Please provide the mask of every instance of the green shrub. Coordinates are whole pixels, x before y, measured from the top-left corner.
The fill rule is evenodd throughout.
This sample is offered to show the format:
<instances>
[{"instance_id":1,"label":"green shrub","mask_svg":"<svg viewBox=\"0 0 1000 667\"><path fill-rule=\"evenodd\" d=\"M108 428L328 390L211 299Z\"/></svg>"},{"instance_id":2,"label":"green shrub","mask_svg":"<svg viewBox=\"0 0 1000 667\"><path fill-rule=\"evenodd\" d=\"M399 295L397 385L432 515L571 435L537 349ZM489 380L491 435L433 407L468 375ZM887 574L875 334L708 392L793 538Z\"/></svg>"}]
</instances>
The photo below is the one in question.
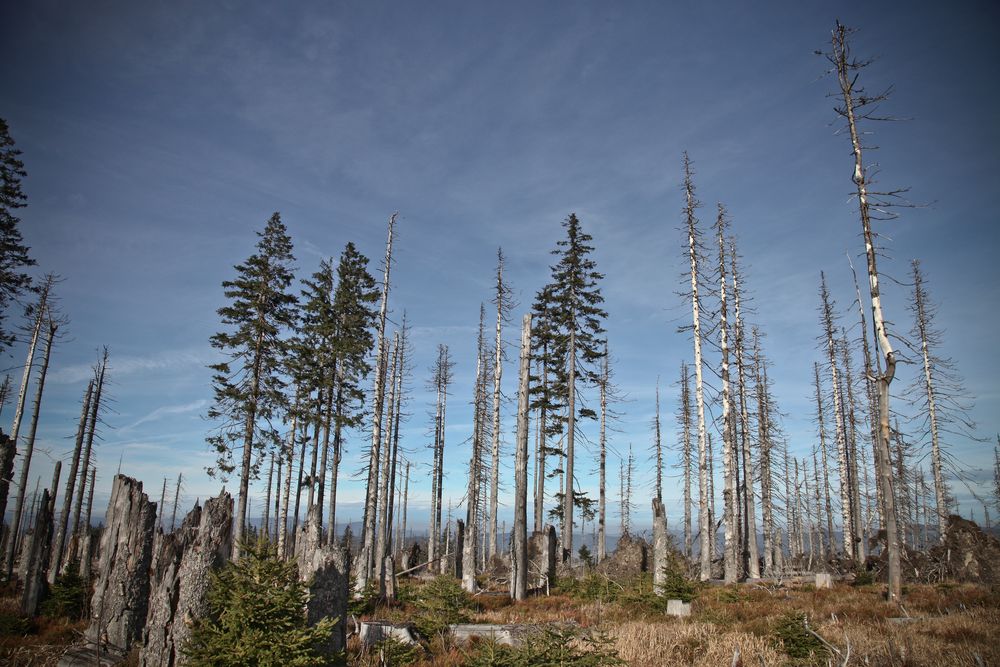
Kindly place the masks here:
<instances>
[{"instance_id":1,"label":"green shrub","mask_svg":"<svg viewBox=\"0 0 1000 667\"><path fill-rule=\"evenodd\" d=\"M659 593L666 599L677 599L688 603L697 596L697 585L686 577L684 567L676 556L669 558L663 569L665 580L660 589Z\"/></svg>"},{"instance_id":2,"label":"green shrub","mask_svg":"<svg viewBox=\"0 0 1000 667\"><path fill-rule=\"evenodd\" d=\"M307 598L305 587L299 580L296 563L278 559L276 546L263 541L242 544L240 560L226 564L222 571L213 575L208 594L209 616L195 620L190 641L183 649L189 665L201 667L274 666L304 667L329 664L333 656L324 656L319 648L330 636L337 621L327 618L308 628L303 611Z\"/></svg>"},{"instance_id":3,"label":"green shrub","mask_svg":"<svg viewBox=\"0 0 1000 667\"><path fill-rule=\"evenodd\" d=\"M420 647L404 643L394 638L387 638L376 645L372 652L379 657L379 664L396 666L397 665L408 665L416 662L423 657L423 653Z\"/></svg>"},{"instance_id":4,"label":"green shrub","mask_svg":"<svg viewBox=\"0 0 1000 667\"><path fill-rule=\"evenodd\" d=\"M468 612L475 606L471 598L461 587L457 579L443 575L434 578L414 594L414 604L419 608L413 619L414 626L422 636L429 639L444 631L448 625L468 622L470 617Z\"/></svg>"},{"instance_id":5,"label":"green shrub","mask_svg":"<svg viewBox=\"0 0 1000 667\"><path fill-rule=\"evenodd\" d=\"M19 637L27 635L35 631L32 621L28 618L10 611L0 610L0 637L7 636L15 636Z\"/></svg>"},{"instance_id":6,"label":"green shrub","mask_svg":"<svg viewBox=\"0 0 1000 667\"><path fill-rule=\"evenodd\" d=\"M79 563L75 561L67 565L67 566L61 575L57 577L55 583L50 587L48 595L41 605L41 611L43 615L53 618L67 618L71 620L78 620L84 615L87 592L87 585L79 573Z\"/></svg>"},{"instance_id":7,"label":"green shrub","mask_svg":"<svg viewBox=\"0 0 1000 667\"><path fill-rule=\"evenodd\" d=\"M857 587L871 585L876 582L871 572L864 567L859 565L854 573L854 578L852 585Z\"/></svg>"},{"instance_id":8,"label":"green shrub","mask_svg":"<svg viewBox=\"0 0 1000 667\"><path fill-rule=\"evenodd\" d=\"M774 625L773 634L779 641L781 647L787 655L801 665L825 664L824 660L827 655L827 649L819 639L808 631L806 624L807 618L805 614L800 612L789 612L780 617Z\"/></svg>"},{"instance_id":9,"label":"green shrub","mask_svg":"<svg viewBox=\"0 0 1000 667\"><path fill-rule=\"evenodd\" d=\"M611 646L611 641L603 635L587 633L573 626L565 625L546 626L540 633L519 647L510 651L510 662L501 662L500 665L518 667L599 667L625 664Z\"/></svg>"}]
</instances>

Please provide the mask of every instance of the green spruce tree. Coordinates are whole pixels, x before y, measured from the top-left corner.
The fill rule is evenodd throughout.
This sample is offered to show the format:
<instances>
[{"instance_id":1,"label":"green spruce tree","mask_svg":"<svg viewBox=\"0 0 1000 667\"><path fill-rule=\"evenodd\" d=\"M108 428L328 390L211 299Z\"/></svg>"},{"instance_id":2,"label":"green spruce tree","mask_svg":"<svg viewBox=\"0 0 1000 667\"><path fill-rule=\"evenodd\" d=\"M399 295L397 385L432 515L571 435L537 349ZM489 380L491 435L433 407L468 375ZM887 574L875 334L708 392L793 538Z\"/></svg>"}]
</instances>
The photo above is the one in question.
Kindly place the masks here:
<instances>
[{"instance_id":1,"label":"green spruce tree","mask_svg":"<svg viewBox=\"0 0 1000 667\"><path fill-rule=\"evenodd\" d=\"M229 358L212 366L214 399L207 416L218 422L218 432L207 439L217 452L219 469L226 474L235 471L234 453L240 450L238 506L234 534L234 546L241 543L246 524L249 482L257 475L261 457L253 457L279 445L279 435L274 423L288 409L281 370L287 344L281 335L296 324L296 299L288 290L293 278L292 265L292 242L278 213L274 213L259 236L255 253L236 268L237 278L223 282L224 294L231 302L217 311L228 330L211 336L211 345Z\"/></svg>"},{"instance_id":2,"label":"green spruce tree","mask_svg":"<svg viewBox=\"0 0 1000 667\"><path fill-rule=\"evenodd\" d=\"M22 270L36 263L29 255L18 227L20 220L14 214L14 210L27 206L27 199L21 187L21 181L26 175L23 163L19 158L22 152L14 147L15 143L9 133L7 122L0 117L0 353L14 342L14 334L4 328L4 321L9 304L31 285L31 277Z\"/></svg>"},{"instance_id":3,"label":"green spruce tree","mask_svg":"<svg viewBox=\"0 0 1000 667\"><path fill-rule=\"evenodd\" d=\"M597 285L604 276L596 270L596 262L590 257L592 237L583 231L575 214L571 214L563 223L567 238L557 242L558 248L551 252L560 259L552 268L551 294L552 298L551 321L555 333L552 337L554 358L560 362L558 366L565 369L565 394L566 417L562 543L564 559L572 553L573 526L576 418L594 418L598 415L591 409L583 406L577 397L578 385L595 384L599 378L597 363L603 355L604 344L602 320L608 316L601 306L604 300Z\"/></svg>"},{"instance_id":4,"label":"green spruce tree","mask_svg":"<svg viewBox=\"0 0 1000 667\"><path fill-rule=\"evenodd\" d=\"M208 593L209 615L195 620L190 640L183 649L190 667L316 666L330 664L334 656L323 655L319 648L330 636L336 621L327 617L312 627L307 626L304 610L308 593L299 578L296 562L280 559L273 544L261 541L242 545L243 556L239 560L227 563L221 572L214 574Z\"/></svg>"}]
</instances>

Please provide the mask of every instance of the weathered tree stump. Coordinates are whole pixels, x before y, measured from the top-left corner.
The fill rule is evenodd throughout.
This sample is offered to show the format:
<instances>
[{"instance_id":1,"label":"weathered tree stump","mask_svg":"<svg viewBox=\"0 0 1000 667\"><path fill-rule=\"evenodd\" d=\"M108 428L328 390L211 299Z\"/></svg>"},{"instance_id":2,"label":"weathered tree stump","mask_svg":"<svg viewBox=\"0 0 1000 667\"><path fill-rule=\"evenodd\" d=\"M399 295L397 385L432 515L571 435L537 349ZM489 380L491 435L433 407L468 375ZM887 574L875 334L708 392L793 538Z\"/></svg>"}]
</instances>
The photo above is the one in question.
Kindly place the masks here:
<instances>
[{"instance_id":1,"label":"weathered tree stump","mask_svg":"<svg viewBox=\"0 0 1000 667\"><path fill-rule=\"evenodd\" d=\"M547 525L542 532L534 532L529 539L528 550L528 560L529 566L528 573L531 586L537 588L545 588L555 582L558 548L558 544L555 529L552 525Z\"/></svg>"},{"instance_id":2,"label":"weathered tree stump","mask_svg":"<svg viewBox=\"0 0 1000 667\"><path fill-rule=\"evenodd\" d=\"M50 501L49 490L43 490L36 516L34 528L25 540L25 547L22 551L21 576L24 586L21 603L22 613L33 617L37 612L39 603L46 589L46 576L49 565L51 540L53 529L53 514Z\"/></svg>"},{"instance_id":3,"label":"weathered tree stump","mask_svg":"<svg viewBox=\"0 0 1000 667\"><path fill-rule=\"evenodd\" d=\"M106 517L106 527L101 540L101 552L95 587L91 603L91 621L85 636L89 643L126 653L134 642L140 638L145 623L150 593L149 572L156 514L156 507L142 491L142 483L122 475L116 475Z\"/></svg>"},{"instance_id":4,"label":"weathered tree stump","mask_svg":"<svg viewBox=\"0 0 1000 667\"><path fill-rule=\"evenodd\" d=\"M346 649L346 630L350 575L350 555L338 545L323 544L321 523L317 512L313 511L299 530L295 542L295 554L301 580L306 583L309 597L306 606L307 622L312 625L325 618L333 618L338 621L327 644L321 648L335 653Z\"/></svg>"},{"instance_id":5,"label":"weathered tree stump","mask_svg":"<svg viewBox=\"0 0 1000 667\"><path fill-rule=\"evenodd\" d=\"M665 509L661 501L657 498L652 498L653 520L653 589L655 593L662 595L662 590L666 580L666 568L668 561L668 538Z\"/></svg>"},{"instance_id":6,"label":"weathered tree stump","mask_svg":"<svg viewBox=\"0 0 1000 667\"><path fill-rule=\"evenodd\" d=\"M144 636L144 645L140 655L140 665L170 667L181 662L181 649L190 637L191 622L208 612L207 595L211 572L223 566L231 552L232 534L233 500L228 493L223 492L218 497L207 500L204 509L197 506L190 512L176 531L163 537L163 543L154 576L153 593Z\"/></svg>"}]
</instances>

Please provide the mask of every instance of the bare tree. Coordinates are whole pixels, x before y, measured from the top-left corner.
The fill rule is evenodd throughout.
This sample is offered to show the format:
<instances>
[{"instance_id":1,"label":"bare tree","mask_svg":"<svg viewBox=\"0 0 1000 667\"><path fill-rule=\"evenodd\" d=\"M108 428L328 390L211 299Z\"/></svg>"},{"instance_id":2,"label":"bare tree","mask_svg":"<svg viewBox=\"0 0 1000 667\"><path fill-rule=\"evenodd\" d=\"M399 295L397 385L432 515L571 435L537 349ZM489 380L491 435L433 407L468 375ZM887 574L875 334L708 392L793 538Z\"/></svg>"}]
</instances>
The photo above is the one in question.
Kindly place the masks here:
<instances>
[{"instance_id":1,"label":"bare tree","mask_svg":"<svg viewBox=\"0 0 1000 667\"><path fill-rule=\"evenodd\" d=\"M681 424L681 459L683 470L683 511L684 521L683 534L685 555L688 559L692 558L693 552L691 520L691 466L692 462L691 431L692 423L689 372L686 363L682 361L680 369L680 377L681 397L678 411Z\"/></svg>"},{"instance_id":2,"label":"bare tree","mask_svg":"<svg viewBox=\"0 0 1000 667\"><path fill-rule=\"evenodd\" d=\"M51 564L48 577L49 583L52 584L61 571L63 554L77 476L79 468L90 405L94 389L94 381L90 380L84 395L70 468L66 483L63 501L63 506L56 532L52 550Z\"/></svg>"},{"instance_id":3,"label":"bare tree","mask_svg":"<svg viewBox=\"0 0 1000 667\"><path fill-rule=\"evenodd\" d=\"M509 318L509 313L513 304L511 288L504 281L503 271L504 267L504 254L498 247L495 292L493 302L497 307L493 370L492 420L492 444L488 541L488 557L497 555L497 522L499 483L500 453L501 445L500 441L501 429L500 422L502 365L504 360L502 329L503 325Z\"/></svg>"},{"instance_id":4,"label":"bare tree","mask_svg":"<svg viewBox=\"0 0 1000 667\"><path fill-rule=\"evenodd\" d=\"M383 419L386 367L386 352L385 329L390 286L390 273L392 261L392 245L394 228L398 213L393 213L389 218L385 257L384 260L382 290L379 314L376 322L377 344L375 357L377 361L374 383L372 413L372 434L371 447L367 462L368 470L361 552L356 574L357 590L363 590L374 571L374 560L376 517L378 494L379 454L382 436L381 432Z\"/></svg>"},{"instance_id":5,"label":"bare tree","mask_svg":"<svg viewBox=\"0 0 1000 667\"><path fill-rule=\"evenodd\" d=\"M21 425L23 417L31 371L33 367L35 354L45 316L48 297L52 282L51 278L43 285L37 305L34 310L35 320L31 335L13 420L10 437L10 442L16 453ZM0 496L0 517L5 516L7 501L7 492ZM11 537L17 534L16 527L12 525L13 530L8 530L7 540L8 544L12 542ZM23 492L19 490L19 496Z\"/></svg>"},{"instance_id":6,"label":"bare tree","mask_svg":"<svg viewBox=\"0 0 1000 667\"><path fill-rule=\"evenodd\" d=\"M511 587L512 599L523 600L527 595L528 556L527 545L527 478L529 391L529 380L531 349L531 328L532 318L530 313L523 315L519 364L519 381L515 465L515 487L512 556L513 567Z\"/></svg>"},{"instance_id":7,"label":"bare tree","mask_svg":"<svg viewBox=\"0 0 1000 667\"><path fill-rule=\"evenodd\" d=\"M862 119L875 119L871 111L886 98L886 94L868 95L859 84L860 71L871 62L852 57L848 39L851 31L837 21L832 37L832 50L827 56L836 71L842 104L835 111L846 120L851 140L854 163L852 179L856 187L866 254L874 332L884 358L885 370L877 379L879 418L879 475L883 486L885 523L888 546L888 588L890 601L900 601L902 593L899 543L896 523L891 472L888 463L888 445L890 438L889 413L889 388L895 374L896 358L888 333L882 307L875 239L871 223L871 196L877 210L884 210L882 199L888 199L897 194L892 192L881 194L869 191L869 180L863 159L861 135L857 122Z\"/></svg>"},{"instance_id":8,"label":"bare tree","mask_svg":"<svg viewBox=\"0 0 1000 667\"><path fill-rule=\"evenodd\" d=\"M42 398L54 340L60 324L59 320L53 316L51 304L47 303L37 313L37 321L45 320L45 339L33 403L33 413L23 455L21 472L18 487L18 493L10 528L11 536L17 535L20 527L29 472L36 436ZM5 562L6 579L11 580L16 553L14 539L8 539ZM46 297L55 279L51 275L46 278L44 293Z\"/></svg>"},{"instance_id":9,"label":"bare tree","mask_svg":"<svg viewBox=\"0 0 1000 667\"><path fill-rule=\"evenodd\" d=\"M699 456L699 523L701 544L700 555L700 580L707 580L711 578L712 542L711 536L714 531L711 521L709 506L710 501L709 490L708 452L703 382L702 340L699 289L699 260L702 254L702 249L696 211L700 204L696 197L690 159L685 151L683 158L685 202L684 213L687 238L687 252L690 265L690 293L692 313L695 377L695 401L696 407Z\"/></svg>"},{"instance_id":10,"label":"bare tree","mask_svg":"<svg viewBox=\"0 0 1000 667\"><path fill-rule=\"evenodd\" d=\"M78 541L79 535L81 510L84 505L84 498L88 469L92 461L92 448L100 413L102 396L108 363L109 350L105 347L100 360L95 370L95 382L94 397L91 403L89 420L82 458L82 467L80 473L81 482L78 487L72 522L72 534Z\"/></svg>"}]
</instances>

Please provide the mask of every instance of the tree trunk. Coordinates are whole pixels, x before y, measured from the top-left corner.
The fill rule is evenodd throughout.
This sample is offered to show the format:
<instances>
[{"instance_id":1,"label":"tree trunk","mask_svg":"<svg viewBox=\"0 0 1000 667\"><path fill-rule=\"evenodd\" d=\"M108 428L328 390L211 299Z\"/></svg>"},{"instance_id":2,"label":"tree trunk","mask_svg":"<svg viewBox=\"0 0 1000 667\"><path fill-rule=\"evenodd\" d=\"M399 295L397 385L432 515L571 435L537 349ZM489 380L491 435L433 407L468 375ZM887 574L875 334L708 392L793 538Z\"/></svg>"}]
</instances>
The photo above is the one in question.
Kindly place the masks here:
<instances>
[{"instance_id":1,"label":"tree trunk","mask_svg":"<svg viewBox=\"0 0 1000 667\"><path fill-rule=\"evenodd\" d=\"M379 588L381 597L385 595L385 576L384 565L388 550L387 542L389 535L389 485L391 477L391 463L392 453L391 442L393 413L395 405L396 378L399 371L400 340L398 331L393 337L392 360L390 368L388 401L389 411L387 418L385 443L382 447L382 453L381 472L379 478L379 495L378 500L379 520L378 524L374 558L379 571Z\"/></svg>"},{"instance_id":2,"label":"tree trunk","mask_svg":"<svg viewBox=\"0 0 1000 667\"><path fill-rule=\"evenodd\" d=\"M826 445L825 417L825 409L823 404L821 383L819 373L819 365L814 362L814 373L815 391L817 406L817 416L819 432L820 452L822 467L822 482L825 506L826 522L825 548L824 555L825 559L829 560L833 557L834 543L832 502L829 485L828 457Z\"/></svg>"},{"instance_id":3,"label":"tree trunk","mask_svg":"<svg viewBox=\"0 0 1000 667\"><path fill-rule=\"evenodd\" d=\"M23 373L11 429L10 440L16 454L18 439L26 401L30 374L33 367L35 352L46 312L48 295L52 284L52 278L48 277L43 287L36 310L36 316ZM17 522L13 520L7 532L6 540L8 551L13 547L17 533ZM8 497L6 492L0 495L0 528L2 528L2 520L5 515ZM23 505L24 488L26 484L19 485L17 504ZM19 519L20 510L14 510Z\"/></svg>"},{"instance_id":4,"label":"tree trunk","mask_svg":"<svg viewBox=\"0 0 1000 667\"><path fill-rule=\"evenodd\" d=\"M859 209L866 252L874 331L886 364L885 372L877 380L879 416L879 476L883 484L888 555L888 596L890 601L901 601L901 576L900 549L896 523L891 472L888 463L888 444L890 436L889 413L889 388L895 373L896 358L887 331L883 315L874 241L870 219L866 176L863 161L861 144L854 111L853 89L857 76L848 60L847 30L838 23L833 35L833 57L844 103L843 113L847 119L854 157L853 180L857 187Z\"/></svg>"},{"instance_id":5,"label":"tree trunk","mask_svg":"<svg viewBox=\"0 0 1000 667\"><path fill-rule=\"evenodd\" d=\"M606 341L601 368L601 377L599 382L600 390L600 422L599 445L599 489L598 512L597 561L599 563L604 561L607 556L606 513L606 460L607 456L606 447L608 388L610 371L609 366L609 353Z\"/></svg>"},{"instance_id":6,"label":"tree trunk","mask_svg":"<svg viewBox=\"0 0 1000 667\"><path fill-rule=\"evenodd\" d=\"M503 282L503 251L498 250L496 293L497 312L495 338L495 352L493 368L492 425L492 449L490 491L488 557L497 555L497 523L500 456L500 412L503 351L502 346L502 326L505 314L505 286Z\"/></svg>"},{"instance_id":7,"label":"tree trunk","mask_svg":"<svg viewBox=\"0 0 1000 667\"><path fill-rule=\"evenodd\" d=\"M48 322L44 346L42 362L38 377L35 396L33 402L33 413L23 456L17 497L10 528L11 536L17 536L22 516L24 500L36 435L42 397L51 355L52 343L59 325L52 319L51 314L46 307L44 313L40 311L38 317L43 318L43 313ZM16 540L8 540L5 567L6 576L9 581L13 572L14 561L16 553L14 549ZM54 497L55 489L50 494ZM50 524L47 529L52 529Z\"/></svg>"},{"instance_id":8,"label":"tree trunk","mask_svg":"<svg viewBox=\"0 0 1000 667\"><path fill-rule=\"evenodd\" d=\"M92 398L95 383L92 379L88 384L81 410L70 469L66 482L66 489L64 493L63 505L53 547L48 580L51 585L61 571L62 560L75 486L80 462L90 403ZM0 475L4 474L0 470Z\"/></svg>"},{"instance_id":9,"label":"tree trunk","mask_svg":"<svg viewBox=\"0 0 1000 667\"><path fill-rule=\"evenodd\" d=\"M739 577L738 555L740 551L739 542L737 500L737 456L734 435L730 382L727 297L726 290L727 285L726 272L725 230L728 222L724 208L720 203L718 207L717 238L719 253L719 338L721 354L723 467L724 473L724 525L725 535L724 558L724 579L726 583L735 583Z\"/></svg>"},{"instance_id":10,"label":"tree trunk","mask_svg":"<svg viewBox=\"0 0 1000 667\"><path fill-rule=\"evenodd\" d=\"M372 437L369 455L364 520L361 551L357 569L357 590L364 590L373 571L374 560L376 509L377 501L379 453L384 404L385 380L385 327L390 286L391 253L394 227L398 213L393 213L389 219L383 277L382 295L377 323L377 338L375 380L373 395L372 418Z\"/></svg>"},{"instance_id":11,"label":"tree trunk","mask_svg":"<svg viewBox=\"0 0 1000 667\"><path fill-rule=\"evenodd\" d=\"M700 303L698 293L698 243L695 210L699 204L695 197L689 158L685 152L684 158L686 207L685 211L690 267L690 275L695 372L695 397L697 416L699 459L699 525L701 541L700 546L700 579L704 581L711 578L711 567L712 553L711 536L715 527L710 525L707 437L705 423L705 412L703 388L700 313Z\"/></svg>"},{"instance_id":12,"label":"tree trunk","mask_svg":"<svg viewBox=\"0 0 1000 667\"><path fill-rule=\"evenodd\" d=\"M575 414L576 350L575 331L571 329L568 349L567 416L566 449L566 460L564 468L562 543L562 561L571 561L573 550L574 480L575 448Z\"/></svg>"},{"instance_id":13,"label":"tree trunk","mask_svg":"<svg viewBox=\"0 0 1000 667\"><path fill-rule=\"evenodd\" d=\"M757 537L754 479L754 471L752 461L749 412L747 404L747 389L745 359L745 337L741 312L741 295L735 243L730 243L730 253L734 307L734 347L738 378L739 407L740 417L740 434L742 453L743 475L744 559L746 563L747 573L750 578L760 578L760 570Z\"/></svg>"},{"instance_id":14,"label":"tree trunk","mask_svg":"<svg viewBox=\"0 0 1000 667\"><path fill-rule=\"evenodd\" d=\"M527 532L527 466L529 425L528 421L529 399L530 344L532 319L530 314L525 314L522 321L521 345L519 363L519 381L515 463L515 487L512 556L513 569L512 578L512 599L517 600L524 600L527 595L528 565ZM603 500L603 483L601 488Z\"/></svg>"},{"instance_id":15,"label":"tree trunk","mask_svg":"<svg viewBox=\"0 0 1000 667\"><path fill-rule=\"evenodd\" d=\"M683 533L684 539L684 552L686 558L691 559L693 555L693 549L691 523L691 441L690 435L691 424L689 374L687 364L682 361L680 370L681 394L682 446L684 523Z\"/></svg>"}]
</instances>

